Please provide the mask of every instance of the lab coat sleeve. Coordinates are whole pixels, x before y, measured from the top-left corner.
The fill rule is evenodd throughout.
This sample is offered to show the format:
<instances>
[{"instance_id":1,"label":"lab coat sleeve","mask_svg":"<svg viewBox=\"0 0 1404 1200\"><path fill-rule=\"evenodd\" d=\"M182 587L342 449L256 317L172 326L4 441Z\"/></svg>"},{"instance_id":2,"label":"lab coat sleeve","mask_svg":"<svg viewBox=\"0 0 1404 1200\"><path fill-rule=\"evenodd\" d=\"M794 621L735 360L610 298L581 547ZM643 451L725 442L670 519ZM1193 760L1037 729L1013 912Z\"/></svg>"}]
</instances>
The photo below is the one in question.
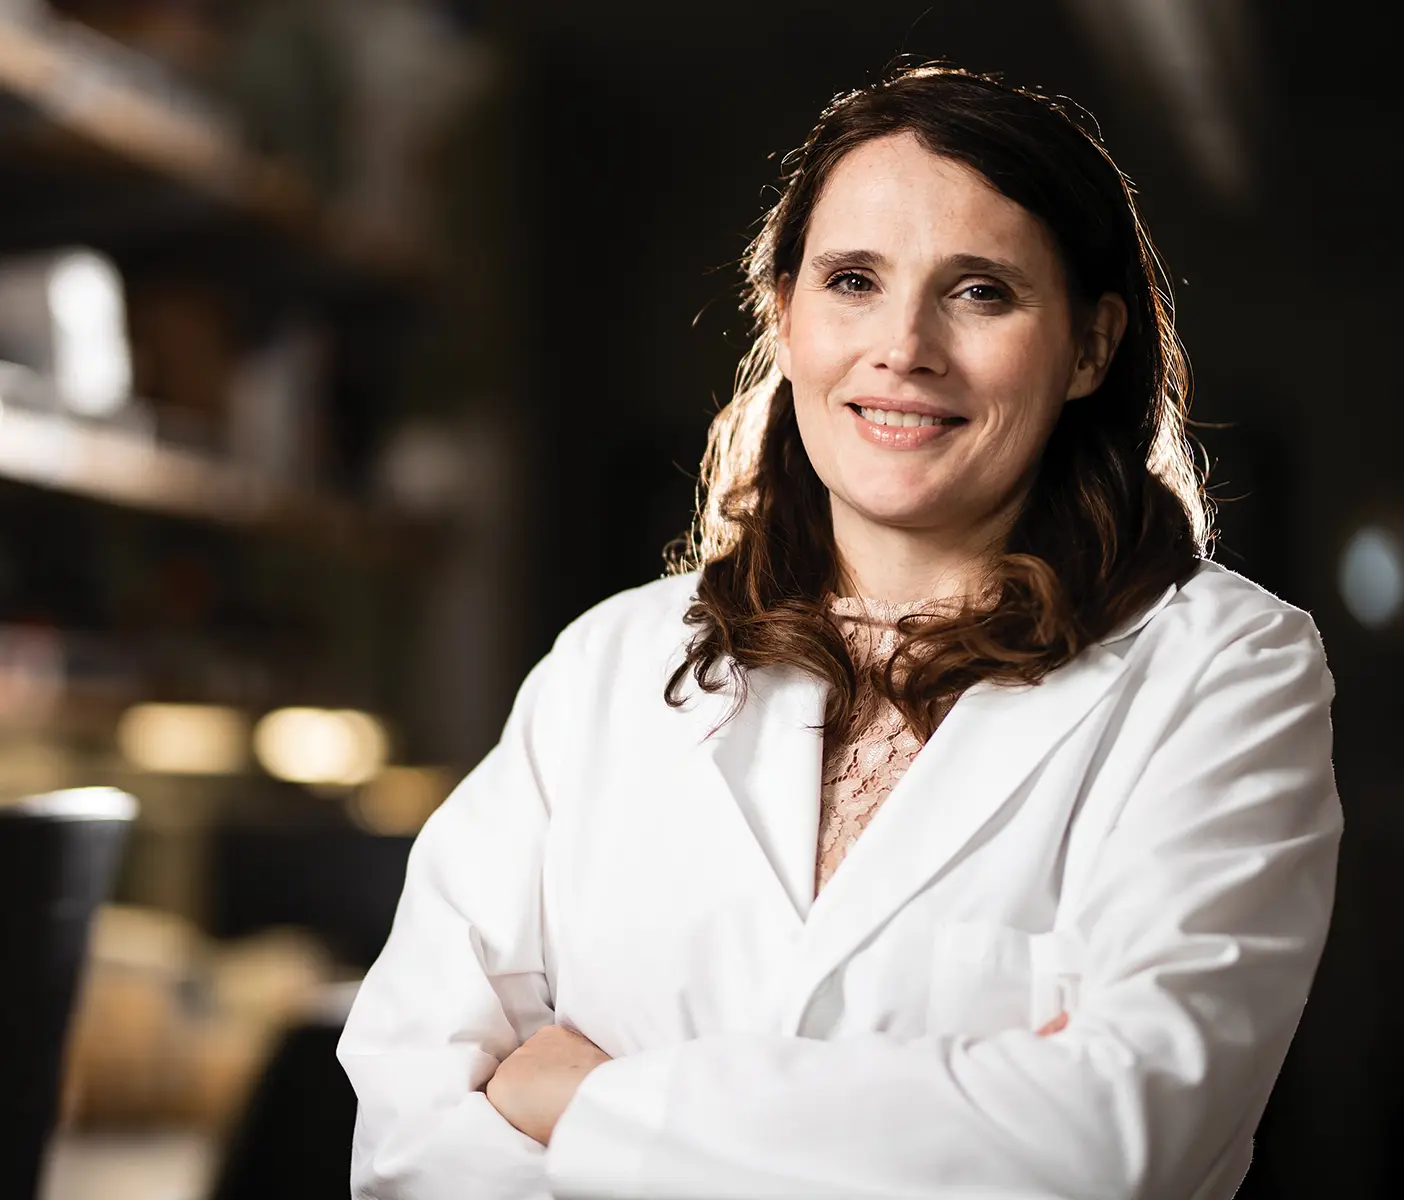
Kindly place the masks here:
<instances>
[{"instance_id":1,"label":"lab coat sleeve","mask_svg":"<svg viewBox=\"0 0 1404 1200\"><path fill-rule=\"evenodd\" d=\"M541 1145L512 1127L491 1105L482 1090L502 1060L538 1028L553 1021L552 1001L543 965L540 892L542 848L548 817L547 793L537 748L552 660L548 657L524 682L499 743L428 820L410 854L405 884L388 941L357 994L337 1053L359 1099L350 1173L352 1200L549 1200Z\"/></svg>"},{"instance_id":2,"label":"lab coat sleeve","mask_svg":"<svg viewBox=\"0 0 1404 1200\"><path fill-rule=\"evenodd\" d=\"M1088 954L1080 1001L1066 1029L1050 1038L1017 1029L986 1037L926 1037L904 1042L877 1033L827 1041L759 1035L714 1035L603 1064L587 1077L555 1129L547 1168L556 1200L592 1197L709 1198L927 1197L996 1200L1161 1200L1193 1196L1226 1149L1250 1133L1283 1062L1323 946L1332 905L1340 816L1330 763L1330 678L1311 619L1286 608L1257 616L1220 638L1114 814L1065 918Z\"/></svg>"}]
</instances>

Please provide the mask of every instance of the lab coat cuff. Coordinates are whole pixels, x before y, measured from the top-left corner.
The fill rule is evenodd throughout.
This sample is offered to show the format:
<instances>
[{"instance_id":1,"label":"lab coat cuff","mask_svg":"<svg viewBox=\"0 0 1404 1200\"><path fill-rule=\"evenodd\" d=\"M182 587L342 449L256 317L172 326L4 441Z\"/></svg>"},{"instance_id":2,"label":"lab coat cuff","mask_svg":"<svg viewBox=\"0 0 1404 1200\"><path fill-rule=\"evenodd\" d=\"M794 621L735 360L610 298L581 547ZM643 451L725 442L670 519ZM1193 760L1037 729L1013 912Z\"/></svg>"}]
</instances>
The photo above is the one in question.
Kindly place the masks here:
<instances>
[{"instance_id":1,"label":"lab coat cuff","mask_svg":"<svg viewBox=\"0 0 1404 1200\"><path fill-rule=\"evenodd\" d=\"M678 1050L670 1048L612 1060L590 1071L555 1126L547 1152L546 1167L553 1194L575 1200L631 1194L628 1189L641 1181L647 1151L665 1125L667 1100Z\"/></svg>"}]
</instances>

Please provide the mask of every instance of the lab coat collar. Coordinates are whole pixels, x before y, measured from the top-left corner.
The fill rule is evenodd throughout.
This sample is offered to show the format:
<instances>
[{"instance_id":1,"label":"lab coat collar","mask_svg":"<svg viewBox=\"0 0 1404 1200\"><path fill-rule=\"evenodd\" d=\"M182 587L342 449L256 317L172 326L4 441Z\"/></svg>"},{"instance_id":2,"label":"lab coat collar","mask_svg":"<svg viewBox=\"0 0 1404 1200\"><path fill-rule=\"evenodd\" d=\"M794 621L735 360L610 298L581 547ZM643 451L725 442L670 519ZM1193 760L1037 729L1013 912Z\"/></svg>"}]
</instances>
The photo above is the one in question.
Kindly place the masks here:
<instances>
[{"instance_id":1,"label":"lab coat collar","mask_svg":"<svg viewBox=\"0 0 1404 1200\"><path fill-rule=\"evenodd\" d=\"M1146 609L1117 626L1099 641L1098 645L1106 646L1130 636L1141 629L1174 598L1179 589L1179 584L1170 584Z\"/></svg>"},{"instance_id":2,"label":"lab coat collar","mask_svg":"<svg viewBox=\"0 0 1404 1200\"><path fill-rule=\"evenodd\" d=\"M701 745L700 764L704 790L723 799L729 822L741 818L749 845L742 852L752 867L767 872L778 903L788 909L796 929L805 918L813 901L822 768L824 711L828 693L825 685L796 668L765 668L751 671L746 680L746 703L732 719L721 724L731 705L731 693L707 697L697 715L715 729Z\"/></svg>"},{"instance_id":3,"label":"lab coat collar","mask_svg":"<svg viewBox=\"0 0 1404 1200\"><path fill-rule=\"evenodd\" d=\"M781 973L785 995L777 997L785 1033L797 1031L810 997L827 976L923 888L1000 824L998 819L1036 768L1109 691L1126 667L1117 643L1141 629L1176 594L1173 585L1144 611L1034 686L975 685L960 698L816 899L814 892L823 750L822 727L827 688L796 668L760 668L749 673L747 703L723 725L731 695L707 696L694 714L714 731L699 747L701 789L725 811L718 819L733 824L741 845L736 869L760 871L781 921L793 927L795 962ZM1008 731L996 754L991 754L990 728Z\"/></svg>"},{"instance_id":4,"label":"lab coat collar","mask_svg":"<svg viewBox=\"0 0 1404 1200\"><path fill-rule=\"evenodd\" d=\"M1097 644L1035 686L975 685L962 695L852 847L810 910L801 935L797 966L781 1008L784 1033L796 1032L808 1002L823 980L923 889L963 857L978 851L981 841L997 832L1031 774L1107 694L1125 670L1125 657Z\"/></svg>"}]
</instances>

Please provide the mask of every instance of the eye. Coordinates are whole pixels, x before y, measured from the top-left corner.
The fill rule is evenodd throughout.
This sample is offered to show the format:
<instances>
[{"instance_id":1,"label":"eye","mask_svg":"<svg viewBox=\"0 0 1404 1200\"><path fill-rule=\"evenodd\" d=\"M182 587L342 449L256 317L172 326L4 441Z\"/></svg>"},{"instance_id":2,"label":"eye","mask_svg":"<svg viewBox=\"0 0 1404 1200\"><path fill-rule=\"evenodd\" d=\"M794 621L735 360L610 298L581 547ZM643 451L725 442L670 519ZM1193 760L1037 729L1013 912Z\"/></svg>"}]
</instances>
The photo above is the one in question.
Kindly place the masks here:
<instances>
[{"instance_id":1,"label":"eye","mask_svg":"<svg viewBox=\"0 0 1404 1200\"><path fill-rule=\"evenodd\" d=\"M872 290L874 286L874 281L857 271L848 270L839 272L830 277L825 286L829 290L846 295L853 295L866 293Z\"/></svg>"},{"instance_id":2,"label":"eye","mask_svg":"<svg viewBox=\"0 0 1404 1200\"><path fill-rule=\"evenodd\" d=\"M987 280L968 284L955 294L959 297L967 299L984 306L990 306L1006 303L1011 299L1010 292L1001 285Z\"/></svg>"}]
</instances>

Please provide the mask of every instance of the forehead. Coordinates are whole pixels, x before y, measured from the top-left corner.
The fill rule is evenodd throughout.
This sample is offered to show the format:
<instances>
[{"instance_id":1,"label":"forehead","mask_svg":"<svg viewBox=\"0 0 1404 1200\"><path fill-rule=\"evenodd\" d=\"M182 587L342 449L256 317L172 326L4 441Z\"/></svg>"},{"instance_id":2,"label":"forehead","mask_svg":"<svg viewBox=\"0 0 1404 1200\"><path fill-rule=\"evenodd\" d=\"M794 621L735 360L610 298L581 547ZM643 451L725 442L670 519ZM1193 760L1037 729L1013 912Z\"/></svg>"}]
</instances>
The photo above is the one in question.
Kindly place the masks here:
<instances>
[{"instance_id":1,"label":"forehead","mask_svg":"<svg viewBox=\"0 0 1404 1200\"><path fill-rule=\"evenodd\" d=\"M902 133L868 141L851 151L836 165L814 208L806 238L805 255L828 249L871 250L893 258L909 256L938 258L956 253L1019 261L1024 268L1058 271L1059 264L1053 239L1040 219L993 187L982 175L959 161L929 152L912 133Z\"/></svg>"}]
</instances>

